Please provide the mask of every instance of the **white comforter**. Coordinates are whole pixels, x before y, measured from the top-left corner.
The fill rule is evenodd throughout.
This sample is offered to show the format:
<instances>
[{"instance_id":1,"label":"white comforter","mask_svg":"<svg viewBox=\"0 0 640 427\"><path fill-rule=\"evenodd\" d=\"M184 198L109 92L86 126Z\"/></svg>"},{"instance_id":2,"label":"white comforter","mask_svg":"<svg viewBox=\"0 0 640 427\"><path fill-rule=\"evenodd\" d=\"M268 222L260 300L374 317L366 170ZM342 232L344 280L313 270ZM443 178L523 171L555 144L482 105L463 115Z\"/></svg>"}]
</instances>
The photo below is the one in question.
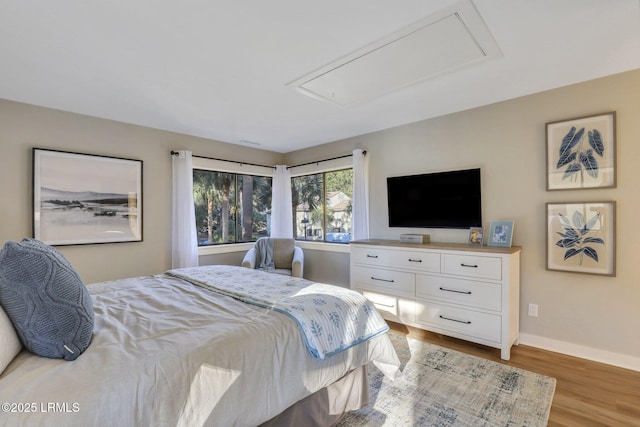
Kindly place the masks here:
<instances>
[{"instance_id":1,"label":"white comforter","mask_svg":"<svg viewBox=\"0 0 640 427\"><path fill-rule=\"evenodd\" d=\"M330 285L312 282L305 279L276 274L264 274L263 271L236 266L212 265L199 267L170 270L167 274L248 303L283 313L293 319L299 326L307 348L314 358L323 359L376 336L387 332L389 327L373 304L361 294L352 290Z\"/></svg>"},{"instance_id":2,"label":"white comforter","mask_svg":"<svg viewBox=\"0 0 640 427\"><path fill-rule=\"evenodd\" d=\"M0 426L254 426L270 419L297 401L337 380L351 370L370 361L392 376L400 363L387 336L382 335L323 360L314 359L307 351L295 322L283 314L240 302L166 275L158 275L88 285L94 304L96 322L91 346L75 361L47 359L22 351L0 377Z\"/></svg>"}]
</instances>

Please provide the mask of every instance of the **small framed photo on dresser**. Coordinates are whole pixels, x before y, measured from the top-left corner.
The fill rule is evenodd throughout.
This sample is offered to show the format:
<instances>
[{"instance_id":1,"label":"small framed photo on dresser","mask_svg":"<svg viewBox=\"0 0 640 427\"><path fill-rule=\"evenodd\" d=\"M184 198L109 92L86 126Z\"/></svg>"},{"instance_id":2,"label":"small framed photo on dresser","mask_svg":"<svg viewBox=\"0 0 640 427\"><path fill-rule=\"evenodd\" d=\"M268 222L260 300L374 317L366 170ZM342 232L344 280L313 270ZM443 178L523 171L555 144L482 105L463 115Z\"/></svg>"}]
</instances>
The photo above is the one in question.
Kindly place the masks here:
<instances>
[{"instance_id":1,"label":"small framed photo on dresser","mask_svg":"<svg viewBox=\"0 0 640 427\"><path fill-rule=\"evenodd\" d=\"M468 243L469 245L474 246L482 246L483 242L484 232L484 227L471 227L469 230Z\"/></svg>"},{"instance_id":2,"label":"small framed photo on dresser","mask_svg":"<svg viewBox=\"0 0 640 427\"><path fill-rule=\"evenodd\" d=\"M511 247L512 241L514 221L495 221L491 223L490 230L488 240L488 246L501 247Z\"/></svg>"}]
</instances>

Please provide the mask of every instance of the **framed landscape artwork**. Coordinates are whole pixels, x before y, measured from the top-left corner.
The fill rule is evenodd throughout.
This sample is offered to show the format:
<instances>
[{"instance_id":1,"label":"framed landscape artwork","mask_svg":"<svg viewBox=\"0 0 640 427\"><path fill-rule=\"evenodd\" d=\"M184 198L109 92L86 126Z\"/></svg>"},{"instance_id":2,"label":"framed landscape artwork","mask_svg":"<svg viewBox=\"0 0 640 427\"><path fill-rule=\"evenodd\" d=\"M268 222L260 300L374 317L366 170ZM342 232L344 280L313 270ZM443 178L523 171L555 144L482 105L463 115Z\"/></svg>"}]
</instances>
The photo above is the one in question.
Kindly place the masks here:
<instances>
[{"instance_id":1,"label":"framed landscape artwork","mask_svg":"<svg viewBox=\"0 0 640 427\"><path fill-rule=\"evenodd\" d=\"M568 120L546 123L547 179L547 190L585 189L592 188L608 188L616 186L616 152L615 111L607 113Z\"/></svg>"},{"instance_id":2,"label":"framed landscape artwork","mask_svg":"<svg viewBox=\"0 0 640 427\"><path fill-rule=\"evenodd\" d=\"M51 245L74 245L81 244L142 241L142 161L127 159L33 148L33 233L35 238Z\"/></svg>"},{"instance_id":3,"label":"framed landscape artwork","mask_svg":"<svg viewBox=\"0 0 640 427\"><path fill-rule=\"evenodd\" d=\"M615 201L606 202L564 203L547 203L547 227L546 246L547 270L615 276Z\"/></svg>"}]
</instances>

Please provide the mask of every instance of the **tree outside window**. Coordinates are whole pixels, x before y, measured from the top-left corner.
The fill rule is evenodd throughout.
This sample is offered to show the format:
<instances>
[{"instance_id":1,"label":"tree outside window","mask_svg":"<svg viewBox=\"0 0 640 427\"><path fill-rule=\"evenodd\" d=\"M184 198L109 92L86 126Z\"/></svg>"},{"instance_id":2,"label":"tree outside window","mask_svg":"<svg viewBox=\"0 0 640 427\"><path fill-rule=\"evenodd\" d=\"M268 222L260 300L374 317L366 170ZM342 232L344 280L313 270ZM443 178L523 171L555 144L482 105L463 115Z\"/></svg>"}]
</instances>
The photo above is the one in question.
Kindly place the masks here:
<instances>
[{"instance_id":1,"label":"tree outside window","mask_svg":"<svg viewBox=\"0 0 640 427\"><path fill-rule=\"evenodd\" d=\"M272 179L268 177L237 174L233 173L194 169L193 176L194 199L198 245L203 246L230 243L254 241L259 237L269 235Z\"/></svg>"}]
</instances>

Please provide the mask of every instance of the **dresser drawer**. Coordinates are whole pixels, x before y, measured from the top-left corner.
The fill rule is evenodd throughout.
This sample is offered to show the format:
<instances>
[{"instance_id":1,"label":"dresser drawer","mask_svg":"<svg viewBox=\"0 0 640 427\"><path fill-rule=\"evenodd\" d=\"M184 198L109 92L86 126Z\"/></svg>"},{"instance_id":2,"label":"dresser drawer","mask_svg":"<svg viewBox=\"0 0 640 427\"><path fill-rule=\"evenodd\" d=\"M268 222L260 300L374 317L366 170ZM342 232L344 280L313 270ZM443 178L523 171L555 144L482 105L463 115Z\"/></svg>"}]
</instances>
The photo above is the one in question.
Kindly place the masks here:
<instances>
[{"instance_id":1,"label":"dresser drawer","mask_svg":"<svg viewBox=\"0 0 640 427\"><path fill-rule=\"evenodd\" d=\"M484 278L497 280L501 280L502 272L501 258L497 257L488 257L469 255L447 254L442 254L442 273L472 277L477 278Z\"/></svg>"},{"instance_id":2,"label":"dresser drawer","mask_svg":"<svg viewBox=\"0 0 640 427\"><path fill-rule=\"evenodd\" d=\"M392 256L394 251L382 249L374 246L368 247L357 247L353 246L350 251L351 262L354 263L386 267L392 265Z\"/></svg>"},{"instance_id":3,"label":"dresser drawer","mask_svg":"<svg viewBox=\"0 0 640 427\"><path fill-rule=\"evenodd\" d=\"M487 340L496 343L500 343L501 339L501 317L498 315L494 315L442 304L420 301L416 301L415 310L416 323L422 324L466 335L466 336L483 340Z\"/></svg>"},{"instance_id":4,"label":"dresser drawer","mask_svg":"<svg viewBox=\"0 0 640 427\"><path fill-rule=\"evenodd\" d=\"M393 253L389 254L390 266L397 268L414 270L424 272L428 272L439 273L440 271L441 258L439 253L411 251L393 251Z\"/></svg>"},{"instance_id":5,"label":"dresser drawer","mask_svg":"<svg viewBox=\"0 0 640 427\"><path fill-rule=\"evenodd\" d=\"M369 265L377 267L388 267L400 269L406 269L427 272L440 272L441 264L440 254L436 253L421 251L395 250L391 250L372 247L351 247L351 257L352 263Z\"/></svg>"},{"instance_id":6,"label":"dresser drawer","mask_svg":"<svg viewBox=\"0 0 640 427\"><path fill-rule=\"evenodd\" d=\"M486 309L500 312L502 304L502 289L501 284L481 282L469 280L429 275L418 274L416 277L416 297L421 298L435 299L447 303L461 304L470 307Z\"/></svg>"},{"instance_id":7,"label":"dresser drawer","mask_svg":"<svg viewBox=\"0 0 640 427\"><path fill-rule=\"evenodd\" d=\"M385 319L397 322L407 322L414 323L414 314L414 301L397 297L358 289L365 297L371 301Z\"/></svg>"},{"instance_id":8,"label":"dresser drawer","mask_svg":"<svg viewBox=\"0 0 640 427\"><path fill-rule=\"evenodd\" d=\"M379 291L388 294L403 296L411 298L415 297L415 274L397 271L388 270L359 266L353 266L351 269L351 280L353 288L362 289L373 291Z\"/></svg>"}]
</instances>

